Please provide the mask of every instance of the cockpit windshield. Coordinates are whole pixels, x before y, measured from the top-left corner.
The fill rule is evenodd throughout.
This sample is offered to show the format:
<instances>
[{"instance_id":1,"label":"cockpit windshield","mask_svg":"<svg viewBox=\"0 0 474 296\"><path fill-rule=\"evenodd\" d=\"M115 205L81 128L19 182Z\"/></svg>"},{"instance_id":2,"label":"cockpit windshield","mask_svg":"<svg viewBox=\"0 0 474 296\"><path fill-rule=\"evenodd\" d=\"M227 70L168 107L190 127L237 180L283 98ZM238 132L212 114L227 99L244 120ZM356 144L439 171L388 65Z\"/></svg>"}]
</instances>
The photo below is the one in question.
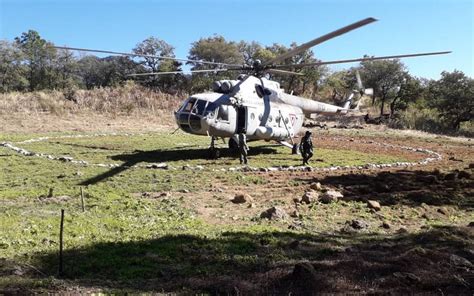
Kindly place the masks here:
<instances>
[{"instance_id":1,"label":"cockpit windshield","mask_svg":"<svg viewBox=\"0 0 474 296\"><path fill-rule=\"evenodd\" d=\"M200 100L196 100L198 101L196 102L191 113L193 113L201 115L203 114L207 103L207 101Z\"/></svg>"},{"instance_id":2,"label":"cockpit windshield","mask_svg":"<svg viewBox=\"0 0 474 296\"><path fill-rule=\"evenodd\" d=\"M206 108L207 101L203 100L199 100L195 98L191 98L181 107L180 112L192 113L193 114L203 115L204 112Z\"/></svg>"}]
</instances>

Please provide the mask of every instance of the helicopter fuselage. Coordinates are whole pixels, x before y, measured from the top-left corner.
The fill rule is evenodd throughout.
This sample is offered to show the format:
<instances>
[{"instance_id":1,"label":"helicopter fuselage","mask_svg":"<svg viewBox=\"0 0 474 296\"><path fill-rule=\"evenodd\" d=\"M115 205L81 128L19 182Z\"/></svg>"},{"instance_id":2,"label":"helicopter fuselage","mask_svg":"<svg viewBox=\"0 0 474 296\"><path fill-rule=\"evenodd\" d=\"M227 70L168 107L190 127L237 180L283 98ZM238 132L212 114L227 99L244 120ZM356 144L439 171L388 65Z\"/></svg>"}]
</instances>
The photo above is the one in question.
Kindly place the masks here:
<instances>
[{"instance_id":1,"label":"helicopter fuselage","mask_svg":"<svg viewBox=\"0 0 474 296\"><path fill-rule=\"evenodd\" d=\"M277 82L252 76L245 76L239 80L221 81L213 88L217 91L191 95L174 115L178 125L183 131L191 134L230 138L244 130L249 140L266 140L285 141L299 133L302 128L305 114L318 113L332 114L347 112L344 108L284 93Z\"/></svg>"}]
</instances>

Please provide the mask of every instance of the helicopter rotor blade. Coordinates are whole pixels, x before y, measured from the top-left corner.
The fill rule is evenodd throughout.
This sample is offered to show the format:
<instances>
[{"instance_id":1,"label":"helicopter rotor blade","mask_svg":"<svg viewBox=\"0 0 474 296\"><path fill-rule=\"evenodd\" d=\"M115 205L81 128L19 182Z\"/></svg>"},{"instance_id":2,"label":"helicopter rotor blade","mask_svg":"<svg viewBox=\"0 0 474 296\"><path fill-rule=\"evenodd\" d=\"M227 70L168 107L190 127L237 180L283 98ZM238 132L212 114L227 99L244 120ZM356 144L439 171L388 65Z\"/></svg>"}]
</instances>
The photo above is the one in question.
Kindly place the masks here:
<instances>
[{"instance_id":1,"label":"helicopter rotor blade","mask_svg":"<svg viewBox=\"0 0 474 296\"><path fill-rule=\"evenodd\" d=\"M276 74L295 75L298 76L304 76L304 74L296 72L289 71L278 69L269 69L265 71L268 72Z\"/></svg>"},{"instance_id":2,"label":"helicopter rotor blade","mask_svg":"<svg viewBox=\"0 0 474 296\"><path fill-rule=\"evenodd\" d=\"M130 77L145 76L155 76L162 75L175 74L194 73L198 73L217 72L223 72L231 70L229 69L210 69L206 70L200 70L180 71L171 71L161 72L141 73L132 74L126 75Z\"/></svg>"},{"instance_id":3,"label":"helicopter rotor blade","mask_svg":"<svg viewBox=\"0 0 474 296\"><path fill-rule=\"evenodd\" d=\"M121 52L112 51L81 48L70 47L60 46L53 46L54 48L59 49L71 50L78 51L89 52L102 53L127 56L136 57L152 58L164 60L172 60L176 61L203 64L213 65L226 66L230 66L239 67L242 65L235 64L231 64L215 62L195 60L184 59L169 57L158 56L152 55L140 54Z\"/></svg>"},{"instance_id":4,"label":"helicopter rotor blade","mask_svg":"<svg viewBox=\"0 0 474 296\"><path fill-rule=\"evenodd\" d=\"M322 36L301 45L275 58L263 63L263 66L268 66L282 61L293 56L310 48L316 45L341 35L358 28L366 25L373 22L378 21L374 18L370 17L354 23Z\"/></svg>"},{"instance_id":5,"label":"helicopter rotor blade","mask_svg":"<svg viewBox=\"0 0 474 296\"><path fill-rule=\"evenodd\" d=\"M380 60L391 59L406 58L422 56L439 55L452 53L452 51L442 51L440 52L436 52L420 53L412 54L394 55L390 56L372 57L359 58L355 59L340 60L328 61L324 61L312 63L299 64L285 65L278 65L274 68L286 68L288 67L297 68L315 66L334 64L347 63L360 62L365 61Z\"/></svg>"}]
</instances>

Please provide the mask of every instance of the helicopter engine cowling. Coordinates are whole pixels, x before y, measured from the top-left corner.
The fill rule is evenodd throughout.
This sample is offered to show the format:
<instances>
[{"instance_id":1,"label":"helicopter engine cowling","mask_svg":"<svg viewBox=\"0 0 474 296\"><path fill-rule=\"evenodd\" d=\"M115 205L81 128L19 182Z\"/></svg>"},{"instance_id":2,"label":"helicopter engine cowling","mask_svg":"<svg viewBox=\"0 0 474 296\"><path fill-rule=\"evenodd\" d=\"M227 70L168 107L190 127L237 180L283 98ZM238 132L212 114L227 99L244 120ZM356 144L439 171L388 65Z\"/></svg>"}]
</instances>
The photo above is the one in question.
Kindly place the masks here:
<instances>
[{"instance_id":1,"label":"helicopter engine cowling","mask_svg":"<svg viewBox=\"0 0 474 296\"><path fill-rule=\"evenodd\" d=\"M256 128L255 133L258 137L266 140L278 138L279 139L284 139L293 136L292 133L288 133L288 132L285 128L273 127L268 127L260 126Z\"/></svg>"},{"instance_id":2,"label":"helicopter engine cowling","mask_svg":"<svg viewBox=\"0 0 474 296\"><path fill-rule=\"evenodd\" d=\"M233 89L239 82L238 80L221 80L213 82L212 87L213 91L215 92L222 93L226 94L231 92Z\"/></svg>"}]
</instances>

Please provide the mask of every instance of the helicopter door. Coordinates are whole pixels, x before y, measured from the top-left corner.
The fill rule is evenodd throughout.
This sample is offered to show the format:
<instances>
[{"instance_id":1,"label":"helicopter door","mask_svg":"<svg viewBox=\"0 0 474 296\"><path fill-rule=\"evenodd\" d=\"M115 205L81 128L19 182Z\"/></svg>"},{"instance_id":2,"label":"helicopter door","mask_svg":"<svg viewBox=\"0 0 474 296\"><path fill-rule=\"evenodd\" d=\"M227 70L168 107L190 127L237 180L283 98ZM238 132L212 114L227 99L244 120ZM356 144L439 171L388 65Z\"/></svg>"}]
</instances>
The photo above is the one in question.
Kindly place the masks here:
<instances>
[{"instance_id":1,"label":"helicopter door","mask_svg":"<svg viewBox=\"0 0 474 296\"><path fill-rule=\"evenodd\" d=\"M246 108L241 106L237 108L237 123L236 132L239 133L243 130L242 129L246 128Z\"/></svg>"}]
</instances>

